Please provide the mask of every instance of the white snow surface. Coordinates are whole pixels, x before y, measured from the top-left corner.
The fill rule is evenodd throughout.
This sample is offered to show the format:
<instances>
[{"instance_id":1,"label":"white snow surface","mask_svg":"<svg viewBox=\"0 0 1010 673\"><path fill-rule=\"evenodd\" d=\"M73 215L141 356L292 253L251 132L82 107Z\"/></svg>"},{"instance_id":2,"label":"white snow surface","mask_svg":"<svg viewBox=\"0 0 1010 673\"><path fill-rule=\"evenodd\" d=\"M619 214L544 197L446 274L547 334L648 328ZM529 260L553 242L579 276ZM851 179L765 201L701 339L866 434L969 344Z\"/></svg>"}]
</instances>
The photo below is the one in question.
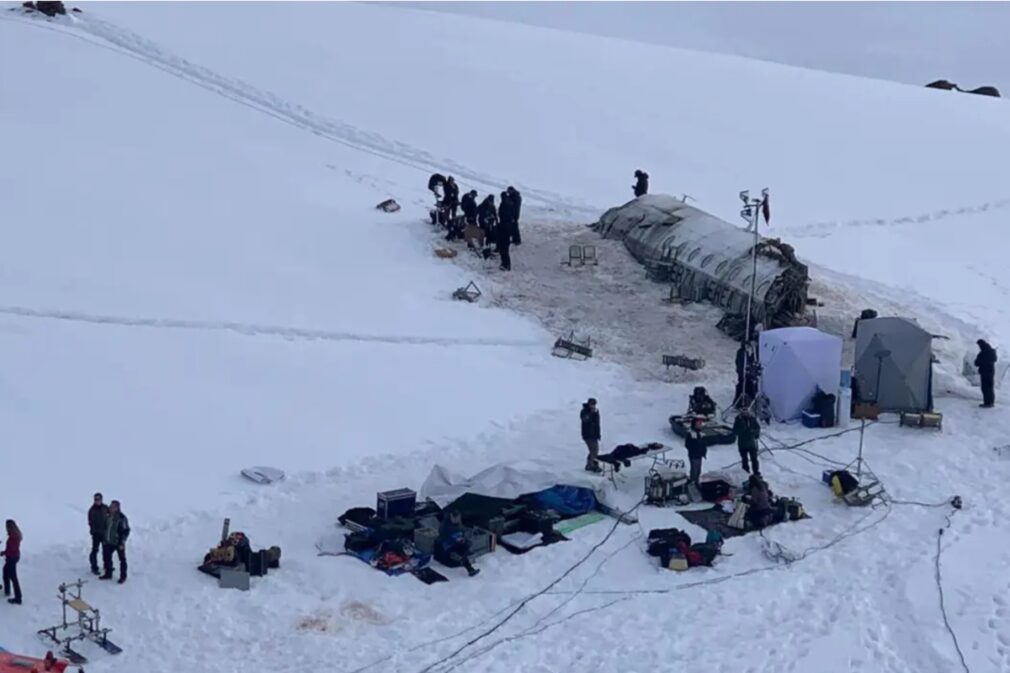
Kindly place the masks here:
<instances>
[{"instance_id":1,"label":"white snow surface","mask_svg":"<svg viewBox=\"0 0 1010 673\"><path fill-rule=\"evenodd\" d=\"M648 671L698 667L711 671L948 673L961 667L941 614L935 576L936 541L950 508L913 506L962 495L965 504L942 539L942 581L949 620L972 672L1010 671L1010 510L1005 497L1010 461L992 448L1010 443L1005 390L995 411L977 409L977 394L960 375L961 357L980 335L1006 344L1010 274L1005 259L1010 119L1006 102L543 29L357 4L91 3L79 15L47 21L2 8L0 19L0 190L3 242L0 246L0 424L4 429L0 515L17 519L25 533L20 572L26 603L0 608L0 646L31 655L45 651L33 634L59 619L56 585L87 574L85 512L94 490L121 501L131 520L130 579L124 586L89 583L84 592L126 652L114 658L83 646L98 672L154 671ZM348 507L372 504L376 491L420 486L435 464L469 475L503 462L542 461L563 475L584 460L576 412L586 396L600 399L605 445L673 440L665 418L682 410L690 387L706 384L723 403L730 397L733 345L713 328L719 313L709 306L670 306L618 241L600 241L582 226L628 198L634 168L651 172L653 192L690 193L702 208L735 222L738 189L772 189L772 228L811 263L822 329L844 336L861 307L913 317L938 335L937 406L945 414L943 432L877 424L866 430L865 455L897 504L860 511L839 505L820 482L820 471L855 457L857 432L761 457L773 490L800 498L812 518L765 533L804 559L788 565L765 558L756 534L730 540L717 567L673 574L644 554L644 532L662 525L703 534L674 511L641 507L637 527L602 522L573 532L571 540L515 557L503 551L481 558L478 578L447 570L451 582L427 586L410 577L389 578L350 558L316 557L314 544ZM509 276L469 255L441 261L430 250L441 243L425 222L427 175L436 169L483 193L514 184L524 192L524 238ZM259 546L282 546L282 567L243 592L225 592L195 570L227 516ZM549 357L553 337L571 329L593 336L598 357L580 364ZM601 266L573 270L559 265L567 244L596 242ZM663 351L703 356L707 368L687 374L661 370ZM276 465L289 476L261 487L238 476L249 465ZM815 438L816 432L786 424L767 431L769 447ZM716 447L705 466L740 479L734 447ZM473 278L486 293L477 306L450 300L449 294ZM621 496L635 502L645 474L636 466L618 480ZM394 215L373 208L391 195L405 207ZM518 608L511 620L464 648Z\"/></svg>"}]
</instances>

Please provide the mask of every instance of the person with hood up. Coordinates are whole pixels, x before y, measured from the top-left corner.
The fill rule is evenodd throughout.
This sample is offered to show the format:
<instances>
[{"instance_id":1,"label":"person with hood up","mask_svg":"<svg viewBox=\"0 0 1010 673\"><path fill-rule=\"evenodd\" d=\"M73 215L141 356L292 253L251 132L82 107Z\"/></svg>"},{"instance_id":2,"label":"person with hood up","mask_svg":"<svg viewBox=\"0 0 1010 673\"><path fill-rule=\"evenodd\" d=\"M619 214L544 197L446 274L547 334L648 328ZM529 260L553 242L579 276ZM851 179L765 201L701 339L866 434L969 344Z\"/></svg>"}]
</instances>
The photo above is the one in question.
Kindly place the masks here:
<instances>
[{"instance_id":1,"label":"person with hood up","mask_svg":"<svg viewBox=\"0 0 1010 673\"><path fill-rule=\"evenodd\" d=\"M588 455L585 470L592 472L602 472L598 462L599 450L599 445L601 438L601 428L600 415L595 398L590 398L583 405L580 413L581 429L581 435L588 449Z\"/></svg>"},{"instance_id":2,"label":"person with hood up","mask_svg":"<svg viewBox=\"0 0 1010 673\"><path fill-rule=\"evenodd\" d=\"M688 414L705 417L710 417L716 414L716 405L703 386L696 386L689 399L689 403Z\"/></svg>"},{"instance_id":3,"label":"person with hood up","mask_svg":"<svg viewBox=\"0 0 1010 673\"><path fill-rule=\"evenodd\" d=\"M649 178L648 174L640 170L636 170L634 174L636 179L636 183L633 187L635 197L640 197L648 193L648 188Z\"/></svg>"},{"instance_id":4,"label":"person with hood up","mask_svg":"<svg viewBox=\"0 0 1010 673\"><path fill-rule=\"evenodd\" d=\"M103 549L103 557L104 573L100 576L100 580L111 580L113 573L113 554L115 553L118 557L120 568L118 584L126 583L127 575L127 562L125 545L130 532L129 522L126 516L122 511L118 500L113 500L110 504L104 532Z\"/></svg>"},{"instance_id":5,"label":"person with hood up","mask_svg":"<svg viewBox=\"0 0 1010 673\"><path fill-rule=\"evenodd\" d=\"M94 493L93 504L89 509L87 516L92 545L89 557L91 571L95 576L100 575L98 563L98 554L103 542L105 535L106 521L109 515L109 507L103 503L103 497L101 493Z\"/></svg>"},{"instance_id":6,"label":"person with hood up","mask_svg":"<svg viewBox=\"0 0 1010 673\"><path fill-rule=\"evenodd\" d=\"M462 197L460 205L465 221L467 225L477 225L477 213L478 209L477 200L477 190L471 190Z\"/></svg>"},{"instance_id":7,"label":"person with hood up","mask_svg":"<svg viewBox=\"0 0 1010 673\"><path fill-rule=\"evenodd\" d=\"M438 546L436 556L440 556L451 563L464 567L471 578L481 572L474 567L469 559L470 545L465 536L460 512L456 510L451 510L446 513L440 525L438 538L436 542Z\"/></svg>"},{"instance_id":8,"label":"person with hood up","mask_svg":"<svg viewBox=\"0 0 1010 673\"><path fill-rule=\"evenodd\" d=\"M700 419L695 419L692 423L692 427L685 439L685 446L688 452L690 468L689 480L698 488L701 477L703 461L707 456L707 445L701 431L703 421Z\"/></svg>"},{"instance_id":9,"label":"person with hood up","mask_svg":"<svg viewBox=\"0 0 1010 673\"><path fill-rule=\"evenodd\" d=\"M754 529L761 529L772 523L773 515L771 504L771 494L767 484L758 474L754 474L749 477L747 485L749 500L749 506L746 516Z\"/></svg>"},{"instance_id":10,"label":"person with hood up","mask_svg":"<svg viewBox=\"0 0 1010 673\"><path fill-rule=\"evenodd\" d=\"M497 226L497 208L496 208L493 194L489 194L481 203L478 208L477 214L478 218L478 225L483 229L488 240L494 240L493 234Z\"/></svg>"},{"instance_id":11,"label":"person with hood up","mask_svg":"<svg viewBox=\"0 0 1010 673\"><path fill-rule=\"evenodd\" d=\"M446 179L443 175L436 173L430 176L428 183L428 190L433 193L437 202L441 200L442 195Z\"/></svg>"},{"instance_id":12,"label":"person with hood up","mask_svg":"<svg viewBox=\"0 0 1010 673\"><path fill-rule=\"evenodd\" d=\"M760 425L754 413L748 408L744 407L739 412L734 422L733 431L736 437L743 470L750 473L752 465L754 475L759 474L758 449L757 441L760 436Z\"/></svg>"},{"instance_id":13,"label":"person with hood up","mask_svg":"<svg viewBox=\"0 0 1010 673\"><path fill-rule=\"evenodd\" d=\"M446 209L447 219L446 225L456 218L457 210L459 203L459 188L452 176L449 176L446 180L444 187L444 196L442 200L442 206Z\"/></svg>"},{"instance_id":14,"label":"person with hood up","mask_svg":"<svg viewBox=\"0 0 1010 673\"><path fill-rule=\"evenodd\" d=\"M983 408L993 408L995 404L995 366L998 358L995 350L986 340L980 339L977 342L979 352L975 359L974 364L979 373L983 398L983 403L979 406Z\"/></svg>"},{"instance_id":15,"label":"person with hood up","mask_svg":"<svg viewBox=\"0 0 1010 673\"><path fill-rule=\"evenodd\" d=\"M519 221L521 213L522 199L521 193L512 186L509 186L506 191L510 198L512 206L511 215L511 220L509 224L512 245L521 245L521 237L519 227Z\"/></svg>"},{"instance_id":16,"label":"person with hood up","mask_svg":"<svg viewBox=\"0 0 1010 673\"><path fill-rule=\"evenodd\" d=\"M22 604L22 593L17 574L17 565L20 559L20 547L23 537L22 533L14 520L8 519L5 524L7 537L5 549L0 554L4 559L2 573L3 586L5 596L10 596L12 587L14 596L7 601L11 604L18 605Z\"/></svg>"}]
</instances>

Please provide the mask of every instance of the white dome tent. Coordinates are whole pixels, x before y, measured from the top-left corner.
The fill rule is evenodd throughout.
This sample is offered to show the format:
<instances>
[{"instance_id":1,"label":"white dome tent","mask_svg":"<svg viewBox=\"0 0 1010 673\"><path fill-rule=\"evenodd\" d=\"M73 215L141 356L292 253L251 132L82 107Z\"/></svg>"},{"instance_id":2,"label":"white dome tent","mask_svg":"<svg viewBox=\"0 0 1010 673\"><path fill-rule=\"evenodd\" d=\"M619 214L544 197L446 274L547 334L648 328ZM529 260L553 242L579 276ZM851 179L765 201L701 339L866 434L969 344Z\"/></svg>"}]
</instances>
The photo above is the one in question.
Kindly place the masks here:
<instances>
[{"instance_id":1,"label":"white dome tent","mask_svg":"<svg viewBox=\"0 0 1010 673\"><path fill-rule=\"evenodd\" d=\"M809 327L787 327L761 332L759 342L759 358L762 368L761 387L769 402L773 416L780 422L795 420L808 408L818 388L829 394L837 394L840 383L841 362L843 342L840 338Z\"/></svg>"}]
</instances>

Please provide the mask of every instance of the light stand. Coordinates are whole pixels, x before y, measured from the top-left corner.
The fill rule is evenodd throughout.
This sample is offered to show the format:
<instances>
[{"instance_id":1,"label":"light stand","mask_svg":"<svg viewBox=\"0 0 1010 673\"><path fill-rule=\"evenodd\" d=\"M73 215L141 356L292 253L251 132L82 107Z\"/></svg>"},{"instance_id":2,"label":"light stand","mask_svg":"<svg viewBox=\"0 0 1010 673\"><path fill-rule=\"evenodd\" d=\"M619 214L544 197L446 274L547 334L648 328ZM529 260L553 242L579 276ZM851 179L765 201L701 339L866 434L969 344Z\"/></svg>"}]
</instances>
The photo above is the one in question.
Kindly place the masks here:
<instances>
[{"instance_id":1,"label":"light stand","mask_svg":"<svg viewBox=\"0 0 1010 673\"><path fill-rule=\"evenodd\" d=\"M864 462L863 455L863 445L866 422L865 413L861 419L860 434L858 453L855 463L856 467L856 476L858 482L861 477ZM883 359L891 355L891 350L882 350L875 353L874 356L878 361L878 368L874 392L873 404L877 405L879 398L880 383ZM876 476L869 473L873 478L876 482Z\"/></svg>"},{"instance_id":2,"label":"light stand","mask_svg":"<svg viewBox=\"0 0 1010 673\"><path fill-rule=\"evenodd\" d=\"M740 342L745 345L751 340L752 311L756 289L757 259L758 247L760 242L759 229L759 220L763 206L768 198L768 189L764 188L761 192L761 198L752 198L748 190L741 191L738 195L744 205L739 215L748 223L747 231L753 231L753 241L751 253L751 260L752 272L745 319L745 329ZM750 354L745 347L740 395L735 398L731 408L736 408L747 392L747 383L750 366ZM756 397L756 393L754 399L748 399L748 408L753 407Z\"/></svg>"}]
</instances>

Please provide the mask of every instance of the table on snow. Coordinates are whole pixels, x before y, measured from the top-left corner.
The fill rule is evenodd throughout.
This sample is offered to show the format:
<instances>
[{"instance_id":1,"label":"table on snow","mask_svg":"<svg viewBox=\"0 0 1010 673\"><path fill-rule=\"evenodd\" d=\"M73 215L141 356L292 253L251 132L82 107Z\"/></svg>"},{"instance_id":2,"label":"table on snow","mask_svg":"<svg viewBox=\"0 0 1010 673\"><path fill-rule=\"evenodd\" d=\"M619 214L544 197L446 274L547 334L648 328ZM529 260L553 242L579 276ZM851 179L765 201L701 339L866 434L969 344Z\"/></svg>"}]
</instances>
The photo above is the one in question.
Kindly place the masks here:
<instances>
[{"instance_id":1,"label":"table on snow","mask_svg":"<svg viewBox=\"0 0 1010 673\"><path fill-rule=\"evenodd\" d=\"M683 460L669 457L668 453L674 448L664 445L659 446L644 453L621 460L632 463L650 460L650 471L661 465L670 469L685 470L685 464ZM598 463L602 466L602 475L617 487L616 476L619 472L614 464L599 459ZM630 465L623 468L630 469Z\"/></svg>"}]
</instances>

